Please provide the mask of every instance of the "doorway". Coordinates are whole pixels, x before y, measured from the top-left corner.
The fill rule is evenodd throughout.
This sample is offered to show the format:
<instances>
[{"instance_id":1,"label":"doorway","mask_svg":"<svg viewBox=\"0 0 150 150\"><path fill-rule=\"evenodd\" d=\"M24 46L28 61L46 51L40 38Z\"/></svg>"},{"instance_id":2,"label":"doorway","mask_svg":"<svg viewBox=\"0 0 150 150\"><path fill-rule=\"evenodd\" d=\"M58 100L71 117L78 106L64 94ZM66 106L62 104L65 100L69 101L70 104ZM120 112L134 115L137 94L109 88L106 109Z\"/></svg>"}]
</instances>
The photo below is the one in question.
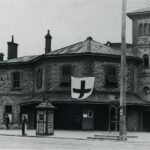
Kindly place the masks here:
<instances>
[{"instance_id":1,"label":"doorway","mask_svg":"<svg viewBox=\"0 0 150 150\"><path fill-rule=\"evenodd\" d=\"M150 111L146 111L144 112L143 113L143 131L150 131Z\"/></svg>"}]
</instances>

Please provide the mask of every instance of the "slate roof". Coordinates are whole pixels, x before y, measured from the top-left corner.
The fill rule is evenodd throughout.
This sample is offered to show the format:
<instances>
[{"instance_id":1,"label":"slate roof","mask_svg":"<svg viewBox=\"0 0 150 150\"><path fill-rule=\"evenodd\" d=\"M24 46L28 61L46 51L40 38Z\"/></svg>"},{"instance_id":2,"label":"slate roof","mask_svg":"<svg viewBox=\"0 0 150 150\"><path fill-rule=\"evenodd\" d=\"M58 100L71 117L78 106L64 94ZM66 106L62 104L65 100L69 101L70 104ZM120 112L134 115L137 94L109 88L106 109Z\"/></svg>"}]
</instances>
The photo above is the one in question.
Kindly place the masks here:
<instances>
[{"instance_id":1,"label":"slate roof","mask_svg":"<svg viewBox=\"0 0 150 150\"><path fill-rule=\"evenodd\" d=\"M25 56L12 59L1 61L0 60L0 64L7 63L19 63L28 62L38 57L38 55L33 55L31 56Z\"/></svg>"},{"instance_id":2,"label":"slate roof","mask_svg":"<svg viewBox=\"0 0 150 150\"><path fill-rule=\"evenodd\" d=\"M148 8L137 9L139 10L132 11L126 14L129 16L129 17L133 15L146 14L150 14L150 7L146 7Z\"/></svg>"},{"instance_id":3,"label":"slate roof","mask_svg":"<svg viewBox=\"0 0 150 150\"><path fill-rule=\"evenodd\" d=\"M93 38L89 37L84 41L62 48L51 52L52 53L45 54L47 55L66 54L78 54L89 53L96 54L113 55L119 56L121 55L121 51L117 49L112 48L104 44L102 44L96 41L95 41L91 39ZM136 57L138 57L134 54L133 54L131 49L127 49L127 56Z\"/></svg>"},{"instance_id":4,"label":"slate roof","mask_svg":"<svg viewBox=\"0 0 150 150\"><path fill-rule=\"evenodd\" d=\"M102 44L91 39L93 38L89 37L84 41L62 48L57 50L55 50L49 53L41 55L26 56L13 59L2 61L0 61L0 64L15 63L24 63L33 61L41 58L42 57L65 56L72 55L72 56L76 54L94 54L112 56L110 55L117 56L121 56L121 51L118 49L111 48L111 47L104 44ZM131 48L127 48L127 54L126 52L127 57L138 58L138 57L135 53L134 55Z\"/></svg>"}]
</instances>

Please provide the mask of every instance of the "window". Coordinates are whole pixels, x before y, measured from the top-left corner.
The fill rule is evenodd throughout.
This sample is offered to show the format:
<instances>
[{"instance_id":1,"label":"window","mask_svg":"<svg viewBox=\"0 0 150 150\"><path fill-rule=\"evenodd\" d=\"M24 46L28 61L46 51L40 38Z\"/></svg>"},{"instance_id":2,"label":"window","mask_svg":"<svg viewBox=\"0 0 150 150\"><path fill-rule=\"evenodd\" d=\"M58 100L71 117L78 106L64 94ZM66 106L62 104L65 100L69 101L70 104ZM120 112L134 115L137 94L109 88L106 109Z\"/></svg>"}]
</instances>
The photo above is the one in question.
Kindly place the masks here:
<instances>
[{"instance_id":1,"label":"window","mask_svg":"<svg viewBox=\"0 0 150 150\"><path fill-rule=\"evenodd\" d=\"M39 114L39 121L44 121L44 114Z\"/></svg>"},{"instance_id":2,"label":"window","mask_svg":"<svg viewBox=\"0 0 150 150\"><path fill-rule=\"evenodd\" d=\"M93 110L88 110L88 118L93 118Z\"/></svg>"},{"instance_id":3,"label":"window","mask_svg":"<svg viewBox=\"0 0 150 150\"><path fill-rule=\"evenodd\" d=\"M16 88L20 88L20 72L14 72L13 75L13 87Z\"/></svg>"},{"instance_id":4,"label":"window","mask_svg":"<svg viewBox=\"0 0 150 150\"><path fill-rule=\"evenodd\" d=\"M42 75L43 77L42 73L42 69L38 69L36 73L36 85L37 89L43 88L42 87Z\"/></svg>"},{"instance_id":5,"label":"window","mask_svg":"<svg viewBox=\"0 0 150 150\"><path fill-rule=\"evenodd\" d=\"M144 35L148 35L148 24L146 22L144 25Z\"/></svg>"},{"instance_id":6,"label":"window","mask_svg":"<svg viewBox=\"0 0 150 150\"><path fill-rule=\"evenodd\" d=\"M143 25L141 24L139 24L139 35L142 35L143 33Z\"/></svg>"},{"instance_id":7,"label":"window","mask_svg":"<svg viewBox=\"0 0 150 150\"><path fill-rule=\"evenodd\" d=\"M118 87L117 81L117 77L116 68L113 66L106 66L105 71L105 87L112 88L114 88Z\"/></svg>"},{"instance_id":8,"label":"window","mask_svg":"<svg viewBox=\"0 0 150 150\"><path fill-rule=\"evenodd\" d=\"M149 87L144 87L143 90L144 95L148 95L150 92L150 91Z\"/></svg>"},{"instance_id":9,"label":"window","mask_svg":"<svg viewBox=\"0 0 150 150\"><path fill-rule=\"evenodd\" d=\"M61 81L61 86L69 86L70 84L71 77L72 73L72 66L70 65L65 65L62 67L62 71L61 74L62 72Z\"/></svg>"},{"instance_id":10,"label":"window","mask_svg":"<svg viewBox=\"0 0 150 150\"><path fill-rule=\"evenodd\" d=\"M7 114L12 113L12 106L10 105L6 105L5 108L5 113Z\"/></svg>"},{"instance_id":11,"label":"window","mask_svg":"<svg viewBox=\"0 0 150 150\"><path fill-rule=\"evenodd\" d=\"M149 65L149 59L147 54L143 55L143 65L144 67L148 67Z\"/></svg>"}]
</instances>

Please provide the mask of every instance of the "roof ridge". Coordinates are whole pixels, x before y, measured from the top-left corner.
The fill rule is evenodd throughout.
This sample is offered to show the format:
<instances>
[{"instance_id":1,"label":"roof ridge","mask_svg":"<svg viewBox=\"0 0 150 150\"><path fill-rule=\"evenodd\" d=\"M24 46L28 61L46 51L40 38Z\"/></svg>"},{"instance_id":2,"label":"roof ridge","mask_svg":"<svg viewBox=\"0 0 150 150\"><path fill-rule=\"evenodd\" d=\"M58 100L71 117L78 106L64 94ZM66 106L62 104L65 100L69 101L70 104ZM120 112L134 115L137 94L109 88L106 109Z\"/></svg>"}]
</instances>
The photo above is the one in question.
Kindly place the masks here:
<instances>
[{"instance_id":1,"label":"roof ridge","mask_svg":"<svg viewBox=\"0 0 150 150\"><path fill-rule=\"evenodd\" d=\"M81 41L73 44L68 45L70 46L65 46L61 48L56 49L50 52L50 53L58 51L63 49L68 48L75 45L79 44L84 42L85 41Z\"/></svg>"},{"instance_id":2,"label":"roof ridge","mask_svg":"<svg viewBox=\"0 0 150 150\"><path fill-rule=\"evenodd\" d=\"M89 39L87 39L87 48L88 52L91 52L91 40Z\"/></svg>"}]
</instances>

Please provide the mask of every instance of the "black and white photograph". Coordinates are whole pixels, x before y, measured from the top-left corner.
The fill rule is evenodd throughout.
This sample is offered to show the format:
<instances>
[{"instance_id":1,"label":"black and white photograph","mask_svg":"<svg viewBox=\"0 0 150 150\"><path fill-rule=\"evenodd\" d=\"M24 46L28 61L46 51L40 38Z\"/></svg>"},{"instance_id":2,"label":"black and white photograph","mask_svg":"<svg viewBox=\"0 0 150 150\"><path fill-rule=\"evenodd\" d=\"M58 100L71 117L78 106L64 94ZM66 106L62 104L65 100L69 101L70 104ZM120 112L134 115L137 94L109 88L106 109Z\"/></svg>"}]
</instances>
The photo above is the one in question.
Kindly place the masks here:
<instances>
[{"instance_id":1,"label":"black and white photograph","mask_svg":"<svg viewBox=\"0 0 150 150\"><path fill-rule=\"evenodd\" d=\"M150 150L150 0L0 0L0 150L85 150Z\"/></svg>"}]
</instances>

